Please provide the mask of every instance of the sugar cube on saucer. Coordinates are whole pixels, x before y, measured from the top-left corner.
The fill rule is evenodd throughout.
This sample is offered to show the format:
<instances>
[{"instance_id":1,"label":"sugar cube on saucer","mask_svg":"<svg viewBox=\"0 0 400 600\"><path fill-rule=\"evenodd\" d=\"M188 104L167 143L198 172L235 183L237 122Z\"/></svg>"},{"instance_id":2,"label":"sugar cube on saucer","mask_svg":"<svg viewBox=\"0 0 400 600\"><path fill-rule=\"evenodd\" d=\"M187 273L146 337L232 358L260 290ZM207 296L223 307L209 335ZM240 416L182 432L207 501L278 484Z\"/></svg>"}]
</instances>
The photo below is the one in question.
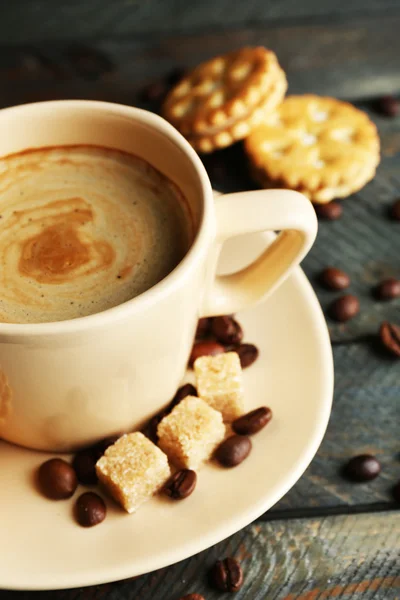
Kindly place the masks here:
<instances>
[{"instance_id":1,"label":"sugar cube on saucer","mask_svg":"<svg viewBox=\"0 0 400 600\"><path fill-rule=\"evenodd\" d=\"M217 446L223 439L225 435L225 428L221 414L213 409L205 401L193 396L188 396L177 405L160 423L157 430L159 441L159 445L177 467L196 470L205 460L209 459Z\"/></svg>"},{"instance_id":2,"label":"sugar cube on saucer","mask_svg":"<svg viewBox=\"0 0 400 600\"><path fill-rule=\"evenodd\" d=\"M231 422L240 416L244 411L244 393L242 375L242 370L239 357L236 352L230 352L219 355L199 357L194 364L194 368L197 381L197 388L199 397L216 410L221 412L225 422Z\"/></svg>"},{"instance_id":3,"label":"sugar cube on saucer","mask_svg":"<svg viewBox=\"0 0 400 600\"><path fill-rule=\"evenodd\" d=\"M140 432L124 435L106 450L104 456L99 459L96 464L96 472L99 480L114 498L128 513L132 513L164 485L170 475L170 470L167 457L163 452Z\"/></svg>"}]
</instances>

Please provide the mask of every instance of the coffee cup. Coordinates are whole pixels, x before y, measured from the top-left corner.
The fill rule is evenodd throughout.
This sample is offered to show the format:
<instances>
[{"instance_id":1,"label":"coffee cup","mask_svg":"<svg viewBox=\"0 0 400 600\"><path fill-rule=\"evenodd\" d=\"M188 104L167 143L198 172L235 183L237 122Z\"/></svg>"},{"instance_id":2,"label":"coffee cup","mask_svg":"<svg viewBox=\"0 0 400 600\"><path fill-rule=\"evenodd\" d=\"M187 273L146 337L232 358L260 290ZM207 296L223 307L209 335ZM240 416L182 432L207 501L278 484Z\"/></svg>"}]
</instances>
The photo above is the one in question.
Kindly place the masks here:
<instances>
[{"instance_id":1,"label":"coffee cup","mask_svg":"<svg viewBox=\"0 0 400 600\"><path fill-rule=\"evenodd\" d=\"M262 301L279 286L310 249L317 233L317 221L311 203L302 194L287 190L263 190L230 194L214 199L209 179L199 157L184 138L168 123L157 115L136 108L108 103L76 100L43 102L0 110L0 158L34 148L86 145L116 149L139 156L163 174L181 190L189 205L195 228L194 240L185 256L167 276L142 294L104 311L78 318L42 323L0 323L0 438L33 449L59 452L75 450L109 435L140 428L146 420L167 404L175 392L185 372L198 318L233 313ZM279 234L258 258L237 272L226 275L217 275L218 259L224 242L232 237L278 230Z\"/></svg>"}]
</instances>

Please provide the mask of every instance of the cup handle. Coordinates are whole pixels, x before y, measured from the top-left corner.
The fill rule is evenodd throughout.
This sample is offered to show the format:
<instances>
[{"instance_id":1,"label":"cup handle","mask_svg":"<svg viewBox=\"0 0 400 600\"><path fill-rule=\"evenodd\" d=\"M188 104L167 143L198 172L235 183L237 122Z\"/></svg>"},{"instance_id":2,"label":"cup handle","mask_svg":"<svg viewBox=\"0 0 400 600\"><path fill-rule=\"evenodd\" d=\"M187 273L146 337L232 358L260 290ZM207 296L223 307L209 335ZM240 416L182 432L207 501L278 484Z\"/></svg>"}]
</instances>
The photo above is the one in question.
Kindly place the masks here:
<instances>
[{"instance_id":1,"label":"cup handle","mask_svg":"<svg viewBox=\"0 0 400 600\"><path fill-rule=\"evenodd\" d=\"M315 239L318 229L316 214L310 201L303 194L289 190L262 190L218 196L215 201L217 228L216 241L210 255L206 277L206 289L201 310L201 316L211 316L234 313L262 301L284 281L294 267L298 265L310 249ZM219 256L224 242L230 238L244 234L268 231L281 231L275 241L252 263L235 273L220 276L216 275Z\"/></svg>"}]
</instances>

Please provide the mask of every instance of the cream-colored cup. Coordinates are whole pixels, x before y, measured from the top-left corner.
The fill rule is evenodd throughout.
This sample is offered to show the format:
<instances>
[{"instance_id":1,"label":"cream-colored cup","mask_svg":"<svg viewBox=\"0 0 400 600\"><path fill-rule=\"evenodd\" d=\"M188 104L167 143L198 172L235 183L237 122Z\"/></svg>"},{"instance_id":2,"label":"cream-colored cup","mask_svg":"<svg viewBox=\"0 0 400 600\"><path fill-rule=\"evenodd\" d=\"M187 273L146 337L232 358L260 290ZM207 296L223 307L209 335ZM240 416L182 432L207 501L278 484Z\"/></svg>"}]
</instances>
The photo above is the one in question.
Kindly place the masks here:
<instances>
[{"instance_id":1,"label":"cream-colored cup","mask_svg":"<svg viewBox=\"0 0 400 600\"><path fill-rule=\"evenodd\" d=\"M283 281L309 250L316 236L317 224L314 211L309 201L298 192L281 190L257 191L222 196L214 201L210 182L199 158L185 139L168 123L154 114L131 107L92 101L53 101L13 107L0 111L0 156L38 147L78 144L90 144L128 151L144 158L179 186L188 200L195 220L197 234L189 251L181 262L167 277L145 293L116 307L94 315L61 322L34 324L0 324L0 438L28 447L52 451L65 451L77 448L108 435L137 428L167 403L174 394L185 371L198 317L232 313L261 301ZM262 256L241 271L227 276L216 276L218 257L224 241L235 236L266 230L280 230L281 234Z\"/></svg>"}]
</instances>

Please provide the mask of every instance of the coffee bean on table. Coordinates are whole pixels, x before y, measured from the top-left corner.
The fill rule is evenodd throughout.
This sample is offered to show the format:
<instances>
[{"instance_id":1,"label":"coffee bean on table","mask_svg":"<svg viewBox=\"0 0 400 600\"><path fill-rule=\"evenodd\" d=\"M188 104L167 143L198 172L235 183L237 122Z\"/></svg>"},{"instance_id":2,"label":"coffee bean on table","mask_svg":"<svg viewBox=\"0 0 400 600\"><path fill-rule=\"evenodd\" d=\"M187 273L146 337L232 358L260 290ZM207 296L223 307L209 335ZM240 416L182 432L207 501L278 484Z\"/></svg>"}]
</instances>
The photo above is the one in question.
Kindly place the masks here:
<instances>
[{"instance_id":1,"label":"coffee bean on table","mask_svg":"<svg viewBox=\"0 0 400 600\"><path fill-rule=\"evenodd\" d=\"M140 98L143 102L152 103L160 102L164 97L167 91L167 84L163 81L156 81L149 84L142 90L140 94Z\"/></svg>"},{"instance_id":2,"label":"coffee bean on table","mask_svg":"<svg viewBox=\"0 0 400 600\"><path fill-rule=\"evenodd\" d=\"M178 500L186 498L194 491L197 481L197 476L195 471L188 469L183 469L178 471L168 480L163 489L164 493L172 499Z\"/></svg>"},{"instance_id":3,"label":"coffee bean on table","mask_svg":"<svg viewBox=\"0 0 400 600\"><path fill-rule=\"evenodd\" d=\"M211 330L219 343L226 345L236 345L240 344L243 338L243 331L240 325L233 317L227 316L219 316L212 319Z\"/></svg>"},{"instance_id":4,"label":"coffee bean on table","mask_svg":"<svg viewBox=\"0 0 400 600\"><path fill-rule=\"evenodd\" d=\"M380 300L389 300L394 299L400 297L400 281L394 278L389 278L379 283L379 284L374 291L376 297Z\"/></svg>"},{"instance_id":5,"label":"coffee bean on table","mask_svg":"<svg viewBox=\"0 0 400 600\"><path fill-rule=\"evenodd\" d=\"M78 497L75 506L75 513L77 521L82 527L91 527L99 524L105 519L107 511L104 500L97 494L93 492L87 492Z\"/></svg>"},{"instance_id":6,"label":"coffee bean on table","mask_svg":"<svg viewBox=\"0 0 400 600\"><path fill-rule=\"evenodd\" d=\"M389 213L391 218L396 221L400 221L400 199L396 200L390 209L390 213Z\"/></svg>"},{"instance_id":7,"label":"coffee bean on table","mask_svg":"<svg viewBox=\"0 0 400 600\"><path fill-rule=\"evenodd\" d=\"M252 446L251 440L247 436L239 435L234 435L229 437L217 447L214 455L216 459L222 466L229 467L235 467L244 461L250 453Z\"/></svg>"},{"instance_id":8,"label":"coffee bean on table","mask_svg":"<svg viewBox=\"0 0 400 600\"><path fill-rule=\"evenodd\" d=\"M343 290L350 286L350 278L347 273L341 270L334 267L326 267L321 273L319 277L320 282L327 288L333 290Z\"/></svg>"},{"instance_id":9,"label":"coffee bean on table","mask_svg":"<svg viewBox=\"0 0 400 600\"><path fill-rule=\"evenodd\" d=\"M197 397L197 390L193 384L187 383L179 388L176 393L174 397L170 403L167 410L170 412L185 398L188 396L193 396Z\"/></svg>"},{"instance_id":10,"label":"coffee bean on table","mask_svg":"<svg viewBox=\"0 0 400 600\"><path fill-rule=\"evenodd\" d=\"M72 462L72 466L74 469L77 476L78 480L81 484L88 485L95 485L98 480L96 472L95 465L97 461L97 458L93 451L88 450L84 450L76 454Z\"/></svg>"},{"instance_id":11,"label":"coffee bean on table","mask_svg":"<svg viewBox=\"0 0 400 600\"><path fill-rule=\"evenodd\" d=\"M331 304L329 311L331 317L335 320L341 322L345 322L355 317L359 313L360 307L359 301L357 297L349 294L338 298Z\"/></svg>"},{"instance_id":12,"label":"coffee bean on table","mask_svg":"<svg viewBox=\"0 0 400 600\"><path fill-rule=\"evenodd\" d=\"M320 204L314 205L315 210L317 215L320 219L329 220L335 220L339 219L342 215L343 209L341 204L335 201L330 202L325 204Z\"/></svg>"},{"instance_id":13,"label":"coffee bean on table","mask_svg":"<svg viewBox=\"0 0 400 600\"><path fill-rule=\"evenodd\" d=\"M272 417L272 412L270 408L266 407L260 407L236 419L232 424L232 428L234 432L240 435L252 435L258 432L268 424Z\"/></svg>"},{"instance_id":14,"label":"coffee bean on table","mask_svg":"<svg viewBox=\"0 0 400 600\"><path fill-rule=\"evenodd\" d=\"M381 466L378 460L374 456L367 454L363 454L354 457L348 461L343 470L344 475L349 479L356 482L364 482L369 481L377 477L381 470Z\"/></svg>"},{"instance_id":15,"label":"coffee bean on table","mask_svg":"<svg viewBox=\"0 0 400 600\"><path fill-rule=\"evenodd\" d=\"M209 340L195 342L189 360L189 366L193 366L194 362L201 356L212 356L224 353L226 349L222 345L215 341Z\"/></svg>"},{"instance_id":16,"label":"coffee bean on table","mask_svg":"<svg viewBox=\"0 0 400 600\"><path fill-rule=\"evenodd\" d=\"M247 343L243 343L245 344L241 344L233 350L239 355L240 362L242 368L246 368L252 365L257 359L259 355L259 350L255 345Z\"/></svg>"},{"instance_id":17,"label":"coffee bean on table","mask_svg":"<svg viewBox=\"0 0 400 600\"><path fill-rule=\"evenodd\" d=\"M210 575L211 583L219 590L223 592L237 592L242 587L243 581L243 572L239 562L234 558L228 557L220 561L217 561L210 571Z\"/></svg>"},{"instance_id":18,"label":"coffee bean on table","mask_svg":"<svg viewBox=\"0 0 400 600\"><path fill-rule=\"evenodd\" d=\"M395 356L400 357L400 326L387 322L383 322L380 327L379 333L381 341L384 346L391 354Z\"/></svg>"},{"instance_id":19,"label":"coffee bean on table","mask_svg":"<svg viewBox=\"0 0 400 600\"><path fill-rule=\"evenodd\" d=\"M400 504L400 481L393 487L392 494L393 492L393 497L395 501L396 502Z\"/></svg>"},{"instance_id":20,"label":"coffee bean on table","mask_svg":"<svg viewBox=\"0 0 400 600\"><path fill-rule=\"evenodd\" d=\"M180 598L179 600L205 600L205 598L201 595L196 593L192 593L192 594L185 595L185 596Z\"/></svg>"},{"instance_id":21,"label":"coffee bean on table","mask_svg":"<svg viewBox=\"0 0 400 600\"><path fill-rule=\"evenodd\" d=\"M70 498L74 493L77 487L78 483L76 474L72 466L64 460L59 458L54 458L43 463L38 470L38 483L43 494L48 498L58 500Z\"/></svg>"},{"instance_id":22,"label":"coffee bean on table","mask_svg":"<svg viewBox=\"0 0 400 600\"><path fill-rule=\"evenodd\" d=\"M201 339L205 337L209 334L211 325L211 319L209 318L202 318L198 320L198 322L195 337L197 339Z\"/></svg>"},{"instance_id":23,"label":"coffee bean on table","mask_svg":"<svg viewBox=\"0 0 400 600\"><path fill-rule=\"evenodd\" d=\"M378 99L377 106L380 113L386 116L390 117L394 117L398 115L400 107L398 100L394 96L390 95L385 95Z\"/></svg>"}]
</instances>

